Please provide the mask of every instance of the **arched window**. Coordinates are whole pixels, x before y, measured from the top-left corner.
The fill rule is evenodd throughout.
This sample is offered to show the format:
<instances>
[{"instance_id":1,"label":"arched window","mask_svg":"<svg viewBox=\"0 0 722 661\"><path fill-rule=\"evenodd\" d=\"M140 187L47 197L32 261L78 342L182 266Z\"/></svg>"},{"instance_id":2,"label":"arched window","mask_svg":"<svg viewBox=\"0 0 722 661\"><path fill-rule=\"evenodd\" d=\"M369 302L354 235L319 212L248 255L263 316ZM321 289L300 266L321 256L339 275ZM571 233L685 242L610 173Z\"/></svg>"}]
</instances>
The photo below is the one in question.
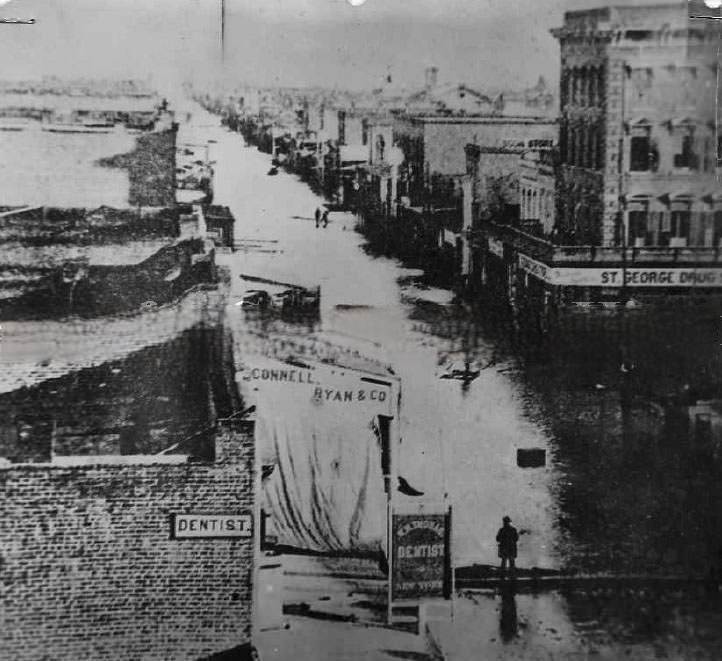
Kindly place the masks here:
<instances>
[{"instance_id":1,"label":"arched window","mask_svg":"<svg viewBox=\"0 0 722 661\"><path fill-rule=\"evenodd\" d=\"M575 71L572 69L567 71L567 98L566 100L568 104L574 104L574 93Z\"/></svg>"}]
</instances>

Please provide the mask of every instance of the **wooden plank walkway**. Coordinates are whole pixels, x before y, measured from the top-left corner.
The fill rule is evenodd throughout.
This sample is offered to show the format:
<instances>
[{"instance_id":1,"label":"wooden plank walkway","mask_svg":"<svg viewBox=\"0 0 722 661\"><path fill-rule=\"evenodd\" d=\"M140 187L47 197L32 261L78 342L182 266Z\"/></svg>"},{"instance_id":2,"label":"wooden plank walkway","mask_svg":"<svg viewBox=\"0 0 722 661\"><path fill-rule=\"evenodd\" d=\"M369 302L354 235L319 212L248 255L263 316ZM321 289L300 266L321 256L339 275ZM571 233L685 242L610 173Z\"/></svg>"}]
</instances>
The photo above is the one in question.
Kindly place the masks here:
<instances>
[{"instance_id":1,"label":"wooden plank walkway","mask_svg":"<svg viewBox=\"0 0 722 661\"><path fill-rule=\"evenodd\" d=\"M625 587L644 588L655 588L662 587L666 589L706 585L713 586L717 583L708 577L695 576L627 574L551 575L526 575L509 576L505 577L497 576L456 578L456 589L469 591L494 589L509 587L519 591L533 591L583 588L605 588L616 589Z\"/></svg>"}]
</instances>

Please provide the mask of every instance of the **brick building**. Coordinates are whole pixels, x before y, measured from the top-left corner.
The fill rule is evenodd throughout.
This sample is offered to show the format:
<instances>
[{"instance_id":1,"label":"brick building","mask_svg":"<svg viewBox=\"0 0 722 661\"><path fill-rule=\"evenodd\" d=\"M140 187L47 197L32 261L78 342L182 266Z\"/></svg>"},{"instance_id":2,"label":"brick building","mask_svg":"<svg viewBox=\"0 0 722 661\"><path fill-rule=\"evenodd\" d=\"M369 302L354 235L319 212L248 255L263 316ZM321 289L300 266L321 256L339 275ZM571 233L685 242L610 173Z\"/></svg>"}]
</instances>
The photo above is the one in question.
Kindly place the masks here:
<instances>
[{"instance_id":1,"label":"brick building","mask_svg":"<svg viewBox=\"0 0 722 661\"><path fill-rule=\"evenodd\" d=\"M89 458L52 464L12 464L0 467L0 563L4 587L0 599L0 657L10 659L199 659L247 643L251 639L254 563L257 546L255 519L256 478L253 425L250 420L222 423L215 436L214 460L190 462L180 455ZM184 528L208 529L213 520L243 526L243 535L190 536ZM183 526L177 524L177 515L186 515Z\"/></svg>"}]
</instances>

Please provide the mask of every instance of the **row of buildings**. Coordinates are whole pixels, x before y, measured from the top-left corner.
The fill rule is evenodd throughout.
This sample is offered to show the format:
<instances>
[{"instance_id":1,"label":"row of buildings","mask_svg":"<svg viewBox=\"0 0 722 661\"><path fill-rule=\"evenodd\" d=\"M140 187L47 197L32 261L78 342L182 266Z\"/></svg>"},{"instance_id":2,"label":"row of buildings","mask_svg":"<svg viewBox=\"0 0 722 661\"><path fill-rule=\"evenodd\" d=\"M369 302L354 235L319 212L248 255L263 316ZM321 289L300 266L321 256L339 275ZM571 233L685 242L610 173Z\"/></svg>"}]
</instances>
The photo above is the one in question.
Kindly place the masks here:
<instances>
[{"instance_id":1,"label":"row of buildings","mask_svg":"<svg viewBox=\"0 0 722 661\"><path fill-rule=\"evenodd\" d=\"M129 80L120 81L90 80L65 81L54 77L47 77L37 81L0 81L0 130L17 130L35 121L40 121L46 130L70 129L100 130L120 126L131 129L146 130L160 124L167 126L175 119L168 110L168 102L143 81Z\"/></svg>"},{"instance_id":2,"label":"row of buildings","mask_svg":"<svg viewBox=\"0 0 722 661\"><path fill-rule=\"evenodd\" d=\"M427 258L433 253L453 283L474 293L493 285L514 302L524 297L538 303L602 303L644 299L647 294L707 292L721 288L722 198L719 183L719 148L717 106L719 21L695 17L695 4L676 2L643 7L613 7L565 13L563 26L551 31L562 49L558 95L543 80L524 92L485 94L464 85L438 85L436 68L427 69L425 88L405 95L390 85L365 95L302 90L240 90L220 104L230 124L277 158L277 163L300 173L326 194L333 205L356 211L370 232L374 227L389 245Z\"/></svg>"}]
</instances>

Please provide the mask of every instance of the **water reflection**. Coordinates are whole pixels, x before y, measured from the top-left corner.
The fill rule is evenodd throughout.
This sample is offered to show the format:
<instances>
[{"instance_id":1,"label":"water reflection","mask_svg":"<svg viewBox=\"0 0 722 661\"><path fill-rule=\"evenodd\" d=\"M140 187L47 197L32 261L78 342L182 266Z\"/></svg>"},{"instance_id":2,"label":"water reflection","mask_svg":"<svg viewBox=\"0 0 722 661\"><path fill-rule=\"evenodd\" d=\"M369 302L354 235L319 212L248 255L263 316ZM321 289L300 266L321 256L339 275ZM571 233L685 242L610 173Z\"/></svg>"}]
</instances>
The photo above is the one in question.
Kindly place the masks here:
<instances>
[{"instance_id":1,"label":"water reflection","mask_svg":"<svg viewBox=\"0 0 722 661\"><path fill-rule=\"evenodd\" d=\"M500 591L501 602L500 611L500 634L502 641L509 642L516 638L518 631L518 625L515 582L512 580L502 584Z\"/></svg>"}]
</instances>

